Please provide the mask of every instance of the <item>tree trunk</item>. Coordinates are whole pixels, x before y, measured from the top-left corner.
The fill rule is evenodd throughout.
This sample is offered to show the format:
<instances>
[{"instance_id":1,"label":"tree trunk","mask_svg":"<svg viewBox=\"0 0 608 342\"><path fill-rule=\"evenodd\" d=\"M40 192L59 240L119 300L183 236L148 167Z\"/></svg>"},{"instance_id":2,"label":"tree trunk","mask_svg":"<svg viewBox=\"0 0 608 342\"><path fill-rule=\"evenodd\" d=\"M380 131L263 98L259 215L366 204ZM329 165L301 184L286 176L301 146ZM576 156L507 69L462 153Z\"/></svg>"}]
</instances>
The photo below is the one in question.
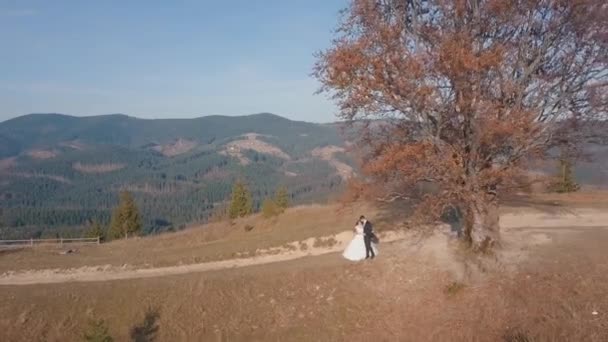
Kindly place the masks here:
<instances>
[{"instance_id":1,"label":"tree trunk","mask_svg":"<svg viewBox=\"0 0 608 342\"><path fill-rule=\"evenodd\" d=\"M473 250L481 252L487 252L500 243L499 209L498 200L495 194L483 194L477 200L470 204L465 225L465 237L470 244Z\"/></svg>"}]
</instances>

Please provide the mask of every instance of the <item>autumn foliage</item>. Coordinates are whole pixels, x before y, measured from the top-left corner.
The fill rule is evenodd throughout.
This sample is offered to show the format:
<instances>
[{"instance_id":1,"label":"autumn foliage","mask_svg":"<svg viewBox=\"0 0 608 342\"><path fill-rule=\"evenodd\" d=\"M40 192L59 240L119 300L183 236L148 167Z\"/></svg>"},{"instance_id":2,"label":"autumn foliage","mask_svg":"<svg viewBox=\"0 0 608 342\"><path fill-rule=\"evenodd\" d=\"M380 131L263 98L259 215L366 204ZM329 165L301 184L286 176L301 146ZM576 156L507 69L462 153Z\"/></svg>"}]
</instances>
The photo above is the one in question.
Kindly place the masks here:
<instances>
[{"instance_id":1,"label":"autumn foliage","mask_svg":"<svg viewBox=\"0 0 608 342\"><path fill-rule=\"evenodd\" d=\"M359 148L365 154L363 189L388 198L409 197L423 184L432 185L419 200L417 213L436 220L448 207L457 207L464 215L466 238L475 249L486 249L499 242L498 208L500 195L519 186L518 182L526 172L527 162L545 156L556 145L566 142L572 145L585 139L585 131L579 130L573 135L574 127L588 127L606 113L608 74L606 67L608 52L608 7L600 0L353 0L343 14L332 46L319 54L314 73L326 93L339 105L339 117L356 125L359 130Z\"/></svg>"}]
</instances>

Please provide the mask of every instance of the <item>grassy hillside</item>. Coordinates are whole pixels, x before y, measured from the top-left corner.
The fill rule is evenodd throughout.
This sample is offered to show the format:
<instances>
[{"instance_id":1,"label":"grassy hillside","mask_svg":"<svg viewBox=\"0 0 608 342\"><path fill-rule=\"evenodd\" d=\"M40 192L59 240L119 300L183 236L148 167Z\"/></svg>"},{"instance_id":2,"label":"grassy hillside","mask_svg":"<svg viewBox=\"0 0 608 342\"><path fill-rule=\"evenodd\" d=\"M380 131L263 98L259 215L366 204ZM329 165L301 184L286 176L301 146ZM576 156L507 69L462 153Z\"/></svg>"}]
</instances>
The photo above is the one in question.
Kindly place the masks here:
<instances>
[{"instance_id":1,"label":"grassy hillside","mask_svg":"<svg viewBox=\"0 0 608 342\"><path fill-rule=\"evenodd\" d=\"M456 243L440 234L425 238L415 235L395 243L381 242L379 256L372 261L351 263L334 253L260 265L181 274L168 274L151 278L3 286L0 298L0 339L4 341L81 341L92 320L105 320L110 334L118 341L139 340L172 341L375 341L606 341L608 334L605 317L608 265L605 261L608 231L599 225L573 226L561 223L557 209L566 216L567 222L584 224L595 215L604 213L607 197L604 192L577 198L561 195L539 198L541 204L551 199L551 211L510 207L511 226L503 231L504 245L497 256L473 258L462 251ZM34 268L61 268L55 274L63 274L73 267L82 272L110 273L107 263L122 270L134 265L144 268L159 265L176 265L179 269L187 264L250 255L252 251L310 237L322 237L352 226L352 218L362 212L372 217L379 231L396 227L378 211L363 207L337 213L334 207L311 206L289 210L275 222L250 217L234 226L218 225L160 236L118 241L99 246L79 247L76 253L60 254L58 250L43 247L0 253L0 271L3 277L37 273L45 279L53 277L54 270L30 271ZM578 210L578 205L599 205L599 210ZM245 231L242 224L255 224L254 230ZM526 198L527 206L536 199Z\"/></svg>"}]
</instances>

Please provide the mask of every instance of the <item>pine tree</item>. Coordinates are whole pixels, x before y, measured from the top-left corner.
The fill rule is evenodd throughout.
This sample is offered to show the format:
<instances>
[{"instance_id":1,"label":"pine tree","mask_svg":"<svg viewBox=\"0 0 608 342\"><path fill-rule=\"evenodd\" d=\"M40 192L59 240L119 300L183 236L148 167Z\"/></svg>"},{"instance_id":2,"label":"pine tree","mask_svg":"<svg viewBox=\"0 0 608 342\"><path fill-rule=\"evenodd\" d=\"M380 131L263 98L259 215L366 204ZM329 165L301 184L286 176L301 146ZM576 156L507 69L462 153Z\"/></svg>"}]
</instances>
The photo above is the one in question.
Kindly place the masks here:
<instances>
[{"instance_id":1,"label":"pine tree","mask_svg":"<svg viewBox=\"0 0 608 342\"><path fill-rule=\"evenodd\" d=\"M286 186L281 186L277 191L275 195L275 199L274 201L280 210L283 211L289 207L289 197Z\"/></svg>"},{"instance_id":2,"label":"pine tree","mask_svg":"<svg viewBox=\"0 0 608 342\"><path fill-rule=\"evenodd\" d=\"M95 221L94 220L91 226L87 231L85 235L88 238L95 238L99 237L102 241L105 240L106 236L106 231L99 222Z\"/></svg>"},{"instance_id":3,"label":"pine tree","mask_svg":"<svg viewBox=\"0 0 608 342\"><path fill-rule=\"evenodd\" d=\"M142 226L140 214L132 196L129 192L125 191L120 193L120 199L118 207L114 211L112 216L110 228L112 237L114 238L127 237L130 235L137 234L141 231Z\"/></svg>"},{"instance_id":4,"label":"pine tree","mask_svg":"<svg viewBox=\"0 0 608 342\"><path fill-rule=\"evenodd\" d=\"M249 190L245 184L241 181L237 181L234 186L232 192L231 201L229 211L229 217L233 219L246 216L252 213L253 209L253 202L251 194Z\"/></svg>"}]
</instances>

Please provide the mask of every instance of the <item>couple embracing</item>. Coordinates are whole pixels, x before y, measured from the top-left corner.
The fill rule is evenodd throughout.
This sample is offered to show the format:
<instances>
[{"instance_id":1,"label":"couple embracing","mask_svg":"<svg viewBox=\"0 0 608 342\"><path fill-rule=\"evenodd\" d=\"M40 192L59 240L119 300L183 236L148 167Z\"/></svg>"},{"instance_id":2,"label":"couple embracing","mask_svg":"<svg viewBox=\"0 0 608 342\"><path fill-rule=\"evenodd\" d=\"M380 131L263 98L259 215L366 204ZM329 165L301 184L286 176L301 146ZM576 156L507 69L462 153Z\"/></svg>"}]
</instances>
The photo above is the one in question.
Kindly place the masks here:
<instances>
[{"instance_id":1,"label":"couple embracing","mask_svg":"<svg viewBox=\"0 0 608 342\"><path fill-rule=\"evenodd\" d=\"M358 261L366 259L373 259L378 253L377 245L378 243L378 239L374 233L372 223L369 221L362 215L357 222L355 228L355 235L343 253L344 258L353 261Z\"/></svg>"}]
</instances>

